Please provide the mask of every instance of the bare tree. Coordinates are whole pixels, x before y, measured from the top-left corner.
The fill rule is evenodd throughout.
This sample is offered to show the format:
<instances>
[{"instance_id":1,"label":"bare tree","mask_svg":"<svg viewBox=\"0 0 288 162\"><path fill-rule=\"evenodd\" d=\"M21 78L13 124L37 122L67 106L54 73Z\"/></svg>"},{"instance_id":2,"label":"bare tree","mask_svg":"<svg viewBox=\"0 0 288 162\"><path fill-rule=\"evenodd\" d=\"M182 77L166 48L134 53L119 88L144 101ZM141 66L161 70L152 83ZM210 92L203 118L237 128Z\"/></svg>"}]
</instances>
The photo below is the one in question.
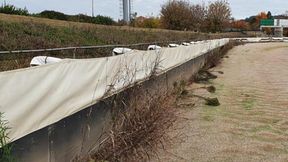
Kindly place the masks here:
<instances>
[{"instance_id":1,"label":"bare tree","mask_svg":"<svg viewBox=\"0 0 288 162\"><path fill-rule=\"evenodd\" d=\"M207 10L204 3L202 5L200 4L191 5L190 9L191 11L190 10L191 16L192 16L190 21L192 22L193 30L200 31L202 31L204 23L202 22L204 22L206 18Z\"/></svg>"},{"instance_id":2,"label":"bare tree","mask_svg":"<svg viewBox=\"0 0 288 162\"><path fill-rule=\"evenodd\" d=\"M214 2L208 3L210 4L206 7L205 3L201 4L192 4L188 1L182 0L171 0L162 6L161 13L161 22L163 27L167 29L178 30L184 30L205 31L212 32L223 31L223 29L229 25L229 20L231 16L231 10L229 4L226 0L218 0Z\"/></svg>"},{"instance_id":3,"label":"bare tree","mask_svg":"<svg viewBox=\"0 0 288 162\"><path fill-rule=\"evenodd\" d=\"M207 18L207 26L208 30L213 32L222 31L227 25L231 16L231 10L229 4L226 0L217 0L217 1L210 3L208 7Z\"/></svg>"},{"instance_id":4,"label":"bare tree","mask_svg":"<svg viewBox=\"0 0 288 162\"><path fill-rule=\"evenodd\" d=\"M192 16L190 7L190 3L188 1L180 0L173 0L168 2L162 6L161 11L161 21L164 28L175 30L191 30L193 26L193 22L191 22L191 18Z\"/></svg>"}]
</instances>

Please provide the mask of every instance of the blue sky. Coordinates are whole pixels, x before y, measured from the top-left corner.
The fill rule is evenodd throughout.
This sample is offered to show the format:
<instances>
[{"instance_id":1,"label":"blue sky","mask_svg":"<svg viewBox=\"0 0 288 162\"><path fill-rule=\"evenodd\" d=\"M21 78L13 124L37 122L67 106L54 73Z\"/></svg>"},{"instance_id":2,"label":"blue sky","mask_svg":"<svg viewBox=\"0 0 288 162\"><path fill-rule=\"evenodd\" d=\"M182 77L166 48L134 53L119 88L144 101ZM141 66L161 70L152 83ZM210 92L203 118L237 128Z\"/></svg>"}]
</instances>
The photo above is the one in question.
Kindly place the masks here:
<instances>
[{"instance_id":1,"label":"blue sky","mask_svg":"<svg viewBox=\"0 0 288 162\"><path fill-rule=\"evenodd\" d=\"M34 13L39 12L45 10L54 10L63 12L67 14L76 14L81 13L91 15L91 4L92 0L6 0L8 3L16 5L18 7L26 7L29 11ZM232 11L232 16L238 19L247 17L258 13L261 11L266 11L270 10L274 14L281 14L288 10L288 0L227 0L230 4ZM133 7L134 11L138 13L138 15L149 16L155 16L159 15L161 5L169 0L133 0ZM95 14L99 14L112 17L117 20L120 16L120 0L94 0L95 6ZM215 0L190 0L191 3L208 3ZM2 2L5 0L0 0Z\"/></svg>"}]
</instances>

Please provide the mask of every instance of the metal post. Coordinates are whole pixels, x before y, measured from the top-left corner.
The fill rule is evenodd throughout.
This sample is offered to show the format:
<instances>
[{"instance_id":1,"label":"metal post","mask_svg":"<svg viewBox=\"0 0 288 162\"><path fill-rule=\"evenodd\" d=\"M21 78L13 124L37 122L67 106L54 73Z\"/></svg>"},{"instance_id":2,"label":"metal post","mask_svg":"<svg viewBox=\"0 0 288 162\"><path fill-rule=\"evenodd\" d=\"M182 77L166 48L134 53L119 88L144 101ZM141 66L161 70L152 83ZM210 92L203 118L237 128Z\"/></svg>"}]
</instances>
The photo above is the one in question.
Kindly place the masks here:
<instances>
[{"instance_id":1,"label":"metal post","mask_svg":"<svg viewBox=\"0 0 288 162\"><path fill-rule=\"evenodd\" d=\"M77 48L75 48L73 52L73 59L76 59L76 52Z\"/></svg>"}]
</instances>

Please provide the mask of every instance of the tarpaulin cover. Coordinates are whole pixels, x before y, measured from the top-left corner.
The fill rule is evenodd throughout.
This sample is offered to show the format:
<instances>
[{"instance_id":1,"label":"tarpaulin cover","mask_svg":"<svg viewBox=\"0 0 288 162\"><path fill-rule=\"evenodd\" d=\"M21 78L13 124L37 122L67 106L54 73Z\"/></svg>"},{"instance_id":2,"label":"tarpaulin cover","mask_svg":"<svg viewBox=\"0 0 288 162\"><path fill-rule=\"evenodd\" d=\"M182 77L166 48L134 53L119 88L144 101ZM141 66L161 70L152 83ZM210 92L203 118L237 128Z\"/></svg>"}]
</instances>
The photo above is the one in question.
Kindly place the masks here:
<instances>
[{"instance_id":1,"label":"tarpaulin cover","mask_svg":"<svg viewBox=\"0 0 288 162\"><path fill-rule=\"evenodd\" d=\"M229 39L220 39L202 42L188 46L180 46L176 48L164 48L154 51L137 51L117 56L101 58L72 60L73 59L63 60L58 63L49 64L41 66L4 72L0 72L0 112L3 112L6 120L8 120L11 131L9 135L13 141L56 122L62 119L80 111L96 103L108 94L115 93L136 82L147 79L155 70L157 65L157 73L163 73L170 69L180 65L196 57L216 48L224 45L229 42Z\"/></svg>"}]
</instances>

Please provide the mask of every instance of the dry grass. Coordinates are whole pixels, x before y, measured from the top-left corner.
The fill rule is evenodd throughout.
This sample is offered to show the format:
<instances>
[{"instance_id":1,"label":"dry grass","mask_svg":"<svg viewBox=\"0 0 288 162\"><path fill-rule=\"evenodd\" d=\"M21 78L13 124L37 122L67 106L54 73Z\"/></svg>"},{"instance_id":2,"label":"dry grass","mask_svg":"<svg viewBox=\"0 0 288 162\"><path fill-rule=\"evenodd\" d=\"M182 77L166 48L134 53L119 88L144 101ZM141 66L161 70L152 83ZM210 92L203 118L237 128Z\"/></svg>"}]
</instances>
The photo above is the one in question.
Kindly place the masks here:
<instances>
[{"instance_id":1,"label":"dry grass","mask_svg":"<svg viewBox=\"0 0 288 162\"><path fill-rule=\"evenodd\" d=\"M287 161L287 140L288 136L287 131L287 74L287 67L285 63L288 59L286 52L287 48L278 49L276 48L272 51L262 51L268 47L272 48L279 45L279 43L249 44L240 47L233 48L229 53L229 58L225 57L220 65L214 68L213 71L223 71L223 74L219 74L217 79L210 81L210 85L216 86L216 92L212 94L198 87L208 86L196 83L187 87L187 92L195 94L210 97L218 97L221 102L220 107L212 107L208 106L202 101L198 101L190 107L190 103L196 100L194 96L188 96L180 99L178 108L181 112L179 118L183 118L187 119L186 121L174 126L177 127L183 127L182 131L171 132L172 136L175 133L181 133L186 135L183 143L174 143L170 149L158 155L161 161L220 161L237 161L241 162L258 161L270 162Z\"/></svg>"},{"instance_id":2,"label":"dry grass","mask_svg":"<svg viewBox=\"0 0 288 162\"><path fill-rule=\"evenodd\" d=\"M242 33L219 33L217 34L199 33L187 31L177 31L161 29L150 29L136 28L125 26L108 26L85 23L73 22L40 18L23 16L0 14L0 35L7 39L0 39L0 50L30 49L55 47L88 45L111 44L128 44L144 42L150 42L173 41L213 39L227 37L235 37L244 36ZM14 42L13 45L9 45L9 42ZM17 43L23 43L21 44L15 44Z\"/></svg>"}]
</instances>

